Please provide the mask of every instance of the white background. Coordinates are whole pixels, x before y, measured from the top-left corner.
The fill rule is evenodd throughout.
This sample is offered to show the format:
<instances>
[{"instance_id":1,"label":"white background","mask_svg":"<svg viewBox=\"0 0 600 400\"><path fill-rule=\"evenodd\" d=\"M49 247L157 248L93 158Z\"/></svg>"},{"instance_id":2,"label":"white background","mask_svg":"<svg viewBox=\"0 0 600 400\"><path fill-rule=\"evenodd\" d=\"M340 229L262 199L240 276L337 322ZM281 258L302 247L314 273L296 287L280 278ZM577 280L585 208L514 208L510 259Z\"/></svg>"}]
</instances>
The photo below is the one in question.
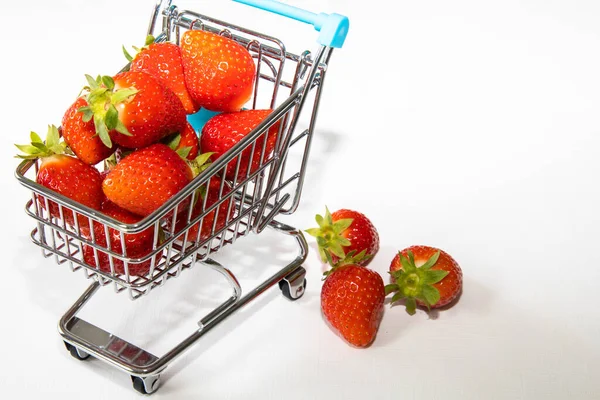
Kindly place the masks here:
<instances>
[{"instance_id":1,"label":"white background","mask_svg":"<svg viewBox=\"0 0 600 400\"><path fill-rule=\"evenodd\" d=\"M381 233L381 249L370 266L384 276L395 251L416 243L440 247L454 256L464 270L464 293L456 305L431 317L421 310L411 318L399 307L387 307L376 342L369 349L351 349L323 323L319 307L321 266L312 241L308 262L308 291L302 299L291 304L274 289L212 331L163 374L164 383L154 398L233 399L600 399L600 315L597 292L600 279L599 145L600 137L600 3L594 0L418 1L293 1L288 2L314 11L337 12L350 16L351 27L345 48L334 54L328 75L302 203L297 213L281 221L304 228L314 226L313 215L325 208L354 208L368 215ZM3 398L113 399L138 397L127 376L98 362L76 362L65 350L56 330L57 321L90 282L82 276L43 258L28 236L34 225L22 210L30 194L14 179L16 144L26 142L30 129L44 134L47 124L57 124L85 81L83 74L111 74L122 66L121 46L142 43L153 2L106 0L90 2L56 1L1 2L0 19L2 147L3 263L0 284L0 388ZM159 354L192 331L215 287L197 267L138 302L104 289L86 310L86 318ZM291 51L315 50L316 33L309 27L226 1L181 1L177 5L280 37ZM295 246L272 233L246 238L217 257L232 267L244 283L263 278L270 264L283 264Z\"/></svg>"}]
</instances>

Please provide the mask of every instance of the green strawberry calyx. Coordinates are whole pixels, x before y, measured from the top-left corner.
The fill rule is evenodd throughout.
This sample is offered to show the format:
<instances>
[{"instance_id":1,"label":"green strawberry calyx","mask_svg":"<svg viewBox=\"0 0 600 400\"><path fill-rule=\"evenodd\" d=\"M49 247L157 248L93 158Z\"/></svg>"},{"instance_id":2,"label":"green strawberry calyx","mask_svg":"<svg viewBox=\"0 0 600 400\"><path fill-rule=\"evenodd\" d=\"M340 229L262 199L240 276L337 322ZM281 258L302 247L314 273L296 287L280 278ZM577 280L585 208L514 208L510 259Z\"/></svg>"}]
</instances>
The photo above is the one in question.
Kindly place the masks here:
<instances>
[{"instance_id":1,"label":"green strawberry calyx","mask_svg":"<svg viewBox=\"0 0 600 400\"><path fill-rule=\"evenodd\" d=\"M177 153L180 157L189 162L188 157L192 149L191 145L179 148L181 140L181 133L176 133L166 137L162 142ZM190 161L194 162L194 166L188 163L192 169L194 173L194 177L198 175L200 171L196 172L194 168L196 166L200 166L206 162L208 158L200 158L201 162L195 161L200 157L204 155L200 155L195 159ZM215 153L204 153L209 155L207 157ZM202 171L207 168L209 164L208 163Z\"/></svg>"},{"instance_id":2,"label":"green strawberry calyx","mask_svg":"<svg viewBox=\"0 0 600 400\"><path fill-rule=\"evenodd\" d=\"M330 253L342 259L346 256L343 246L350 246L351 242L343 236L343 232L351 226L353 218L341 219L333 222L332 215L326 206L326 212L324 216L317 214L315 218L318 227L305 230L306 233L316 238L319 253L322 261L334 266L331 261Z\"/></svg>"},{"instance_id":3,"label":"green strawberry calyx","mask_svg":"<svg viewBox=\"0 0 600 400\"><path fill-rule=\"evenodd\" d=\"M431 269L437 262L440 255L439 250L419 268L415 264L413 252L407 251L408 257L399 252L399 256L402 268L396 271L390 273L396 282L385 286L385 295L395 292L391 300L392 304L402 299L406 300L405 301L406 310L410 315L414 315L416 311L416 300L419 300L429 308L437 303L440 299L440 292L432 285L439 282L448 275L448 271Z\"/></svg>"},{"instance_id":4,"label":"green strawberry calyx","mask_svg":"<svg viewBox=\"0 0 600 400\"><path fill-rule=\"evenodd\" d=\"M46 139L44 142L38 134L32 131L30 134L31 143L26 145L21 145L15 144L16 147L23 153L15 156L17 158L29 160L33 160L51 156L55 154L63 154L70 153L69 149L64 141L61 141L60 134L57 127L49 124Z\"/></svg>"},{"instance_id":5,"label":"green strawberry calyx","mask_svg":"<svg viewBox=\"0 0 600 400\"><path fill-rule=\"evenodd\" d=\"M88 91L86 98L88 105L78 109L83 115L83 121L86 122L93 120L96 132L105 146L112 148L112 143L109 132L114 130L127 136L133 136L120 120L116 106L129 101L138 93L138 90L132 87L115 90L115 83L112 77L108 76L99 76L95 79L89 75L85 75L89 85L83 88Z\"/></svg>"},{"instance_id":6,"label":"green strawberry calyx","mask_svg":"<svg viewBox=\"0 0 600 400\"><path fill-rule=\"evenodd\" d=\"M323 281L336 270L343 266L350 265L360 265L358 264L373 257L370 255L366 254L366 248L357 254L357 250L353 250L349 252L342 258L336 263L333 262L330 252L326 252L327 263L333 267L323 273Z\"/></svg>"},{"instance_id":7,"label":"green strawberry calyx","mask_svg":"<svg viewBox=\"0 0 600 400\"><path fill-rule=\"evenodd\" d=\"M135 47L137 46L132 46L135 52L134 52L132 56L126 49L124 45L122 46L122 50L125 57L129 62L133 61L137 55L138 54L145 49L147 49L149 45L155 42L155 40L154 36L150 35L148 35L145 40L144 46L141 48Z\"/></svg>"},{"instance_id":8,"label":"green strawberry calyx","mask_svg":"<svg viewBox=\"0 0 600 400\"><path fill-rule=\"evenodd\" d=\"M202 153L192 160L187 160L187 154L177 153L185 160L192 171L193 177L197 177L203 171L210 167L211 163L210 157L215 153L211 152ZM208 182L196 190L196 194L194 204L191 206L194 207L199 199L204 199L207 193L208 189Z\"/></svg>"},{"instance_id":9,"label":"green strawberry calyx","mask_svg":"<svg viewBox=\"0 0 600 400\"><path fill-rule=\"evenodd\" d=\"M178 153L183 159L187 161L188 164L192 171L194 177L198 176L203 171L210 167L211 163L210 157L215 153L211 152L207 152L199 155L193 160L187 160L187 154L183 155L182 153ZM188 149L185 147L179 150ZM186 152L189 153L189 150Z\"/></svg>"}]
</instances>

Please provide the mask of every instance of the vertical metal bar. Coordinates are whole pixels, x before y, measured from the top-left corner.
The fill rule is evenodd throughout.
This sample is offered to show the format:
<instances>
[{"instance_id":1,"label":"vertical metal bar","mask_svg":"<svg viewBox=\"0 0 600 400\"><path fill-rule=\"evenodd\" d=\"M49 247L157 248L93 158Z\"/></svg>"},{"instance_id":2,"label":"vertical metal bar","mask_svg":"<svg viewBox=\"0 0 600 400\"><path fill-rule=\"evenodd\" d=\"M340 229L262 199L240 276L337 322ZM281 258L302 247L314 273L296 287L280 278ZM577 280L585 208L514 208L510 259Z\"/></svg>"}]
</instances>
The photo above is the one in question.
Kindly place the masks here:
<instances>
[{"instance_id":1,"label":"vertical metal bar","mask_svg":"<svg viewBox=\"0 0 600 400\"><path fill-rule=\"evenodd\" d=\"M275 108L275 107L277 103L277 98L279 90L281 83L281 81L286 59L285 54L281 54L279 61L280 62L277 74L275 78L274 86L274 90L272 96L270 104L271 109Z\"/></svg>"},{"instance_id":2,"label":"vertical metal bar","mask_svg":"<svg viewBox=\"0 0 600 400\"><path fill-rule=\"evenodd\" d=\"M319 84L315 92L315 97L313 109L309 125L309 131L305 147L295 194L292 204L288 209L284 211L286 214L295 212L299 205L300 200L305 177L305 173L308 161L311 146L317 119L326 71L327 70L323 69L320 76ZM334 50L332 49L325 55L325 64L328 65Z\"/></svg>"},{"instance_id":3,"label":"vertical metal bar","mask_svg":"<svg viewBox=\"0 0 600 400\"><path fill-rule=\"evenodd\" d=\"M321 61L327 53L329 48L325 46L321 46L313 64L308 78L303 89L303 93L302 94L288 132L282 146L279 162L277 162L273 165L265 191L265 195L255 218L254 229L257 234L263 229L258 228L265 225L262 220L268 203L268 199L274 187L277 178L288 150L292 135L297 123L302 110L306 101L307 96L310 91L313 82L319 69L319 65Z\"/></svg>"},{"instance_id":4,"label":"vertical metal bar","mask_svg":"<svg viewBox=\"0 0 600 400\"><path fill-rule=\"evenodd\" d=\"M258 96L258 90L260 79L260 72L262 61L262 44L255 40L253 40L248 44L247 48L249 51L253 44L257 44L259 48L258 51L258 60L257 64L255 81L254 86L254 94L253 98L252 109L256 109L257 100Z\"/></svg>"}]
</instances>

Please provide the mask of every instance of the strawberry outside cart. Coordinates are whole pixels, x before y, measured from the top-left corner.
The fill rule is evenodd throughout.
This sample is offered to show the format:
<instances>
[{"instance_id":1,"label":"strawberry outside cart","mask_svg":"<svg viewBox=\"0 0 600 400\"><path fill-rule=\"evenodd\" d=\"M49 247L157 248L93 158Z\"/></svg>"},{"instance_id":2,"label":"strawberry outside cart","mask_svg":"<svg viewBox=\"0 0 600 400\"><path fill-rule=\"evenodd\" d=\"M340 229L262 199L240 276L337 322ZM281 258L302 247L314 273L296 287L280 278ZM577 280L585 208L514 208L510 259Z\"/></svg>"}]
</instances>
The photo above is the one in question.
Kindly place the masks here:
<instances>
[{"instance_id":1,"label":"strawberry outside cart","mask_svg":"<svg viewBox=\"0 0 600 400\"><path fill-rule=\"evenodd\" d=\"M181 10L170 1L162 0L154 6L148 31L157 41L178 43L185 30L203 30L222 35L234 40L249 51L257 67L252 97L245 108L268 108L273 110L265 120L158 209L137 223L126 224L50 190L34 181L40 162L25 160L17 167L16 176L20 183L33 193L26 205L26 213L35 220L36 226L31 233L32 241L40 247L44 256L83 274L94 281L59 321L59 333L72 356L81 360L93 357L130 374L135 390L149 395L158 389L162 371L208 331L269 288L277 284L288 299L295 300L302 296L306 286L304 263L309 249L300 230L274 220L279 215L288 215L295 212L299 204L325 76L333 49L342 47L348 28L348 19L338 14L316 14L273 1L242 0L237 1L313 25L318 32L318 52L292 53L276 38L187 10ZM196 264L219 271L231 287L231 296L201 319L191 335L161 356L154 355L78 317L78 313L101 287L112 286L117 293L126 292L132 300L140 298ZM268 227L296 241L299 255L288 264L256 287L244 291L232 271L210 257L222 248L249 234L259 234ZM153 232L152 251L143 257L129 257L124 235ZM124 245L112 248L110 239L100 241L83 234L83 230L94 231L93 224L103 224L108 239L108 229L114 230ZM218 199L210 204L198 195L199 189L218 180ZM96 263L85 262L84 249L91 250L97 261L99 254L109 258L110 271L98 268ZM211 114L202 110L197 114L189 116L189 121L198 132ZM273 127L279 130L273 155L266 154L264 144ZM245 152L259 157L258 168L243 168L241 153ZM149 262L151 270L142 276L130 274L132 266ZM174 215L187 215L186 224L175 232ZM212 222L207 238L199 233L206 218ZM226 212L224 226L216 226L217 218L206 216ZM236 165L233 180L226 180L226 170L230 164ZM307 115L307 129L298 129L301 115ZM67 224L62 216L75 212L74 224ZM301 156L290 162L289 149L296 150ZM191 206L201 202L201 213L192 213ZM49 211L51 205L58 208L58 217Z\"/></svg>"}]
</instances>

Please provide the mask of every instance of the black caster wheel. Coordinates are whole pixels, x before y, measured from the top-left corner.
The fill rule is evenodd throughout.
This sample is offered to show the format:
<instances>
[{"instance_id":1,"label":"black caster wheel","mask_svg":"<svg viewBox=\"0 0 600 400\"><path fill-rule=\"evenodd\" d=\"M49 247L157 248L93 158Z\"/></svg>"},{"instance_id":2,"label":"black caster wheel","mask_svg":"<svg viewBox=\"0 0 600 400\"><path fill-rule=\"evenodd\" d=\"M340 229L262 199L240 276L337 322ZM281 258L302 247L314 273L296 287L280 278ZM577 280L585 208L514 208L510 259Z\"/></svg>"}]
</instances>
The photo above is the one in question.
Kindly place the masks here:
<instances>
[{"instance_id":1,"label":"black caster wheel","mask_svg":"<svg viewBox=\"0 0 600 400\"><path fill-rule=\"evenodd\" d=\"M154 376L141 377L137 376L131 376L132 383L135 390L142 394L148 395L153 393L157 391L160 385L160 378L159 374Z\"/></svg>"},{"instance_id":2,"label":"black caster wheel","mask_svg":"<svg viewBox=\"0 0 600 400\"><path fill-rule=\"evenodd\" d=\"M302 297L305 292L307 282L305 278L306 271L303 267L299 267L299 268L291 273L279 282L279 286L284 296L290 300L294 301Z\"/></svg>"},{"instance_id":3,"label":"black caster wheel","mask_svg":"<svg viewBox=\"0 0 600 400\"><path fill-rule=\"evenodd\" d=\"M90 354L86 353L85 351L81 350L70 344L66 342L64 342L65 346L70 353L72 357L73 357L79 360L85 360L89 358Z\"/></svg>"}]
</instances>

